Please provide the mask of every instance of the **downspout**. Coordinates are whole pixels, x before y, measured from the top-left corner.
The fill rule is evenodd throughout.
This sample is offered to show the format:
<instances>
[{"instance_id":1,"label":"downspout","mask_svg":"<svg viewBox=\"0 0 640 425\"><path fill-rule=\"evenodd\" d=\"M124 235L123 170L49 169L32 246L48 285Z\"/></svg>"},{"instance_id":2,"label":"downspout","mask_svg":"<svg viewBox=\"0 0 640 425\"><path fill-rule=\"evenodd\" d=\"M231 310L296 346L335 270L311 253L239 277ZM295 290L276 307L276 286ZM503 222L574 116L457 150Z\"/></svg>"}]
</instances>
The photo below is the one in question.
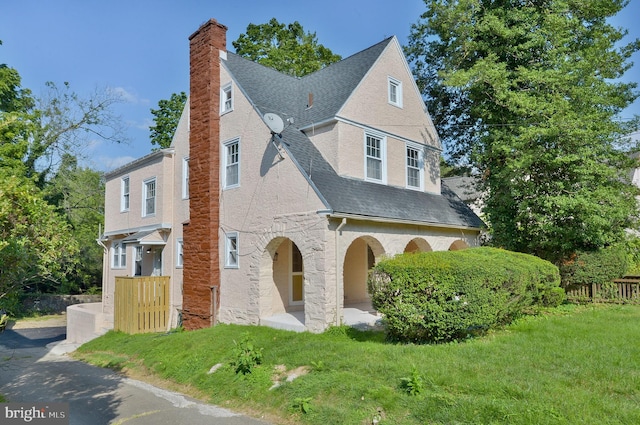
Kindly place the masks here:
<instances>
[{"instance_id":1,"label":"downspout","mask_svg":"<svg viewBox=\"0 0 640 425\"><path fill-rule=\"evenodd\" d=\"M343 218L340 224L336 228L335 232L336 270L336 275L335 279L336 283L336 326L340 326L340 305L339 288L340 284L339 273L339 236L343 227L347 224L347 218Z\"/></svg>"}]
</instances>

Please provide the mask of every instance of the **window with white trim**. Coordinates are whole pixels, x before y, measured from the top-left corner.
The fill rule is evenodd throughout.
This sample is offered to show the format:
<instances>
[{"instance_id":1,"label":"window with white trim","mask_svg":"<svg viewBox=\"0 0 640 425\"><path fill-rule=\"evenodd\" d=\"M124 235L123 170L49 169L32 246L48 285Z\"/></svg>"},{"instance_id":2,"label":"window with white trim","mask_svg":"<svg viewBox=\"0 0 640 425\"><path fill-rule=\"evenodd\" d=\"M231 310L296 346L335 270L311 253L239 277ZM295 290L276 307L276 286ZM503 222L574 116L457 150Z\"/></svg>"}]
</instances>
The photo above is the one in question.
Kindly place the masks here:
<instances>
[{"instance_id":1,"label":"window with white trim","mask_svg":"<svg viewBox=\"0 0 640 425\"><path fill-rule=\"evenodd\" d=\"M176 267L181 268L184 266L184 262L183 243L183 239L177 239L176 248Z\"/></svg>"},{"instance_id":2,"label":"window with white trim","mask_svg":"<svg viewBox=\"0 0 640 425\"><path fill-rule=\"evenodd\" d=\"M385 138L368 133L365 133L365 178L368 180L380 182L385 182L386 178L385 173L385 166L384 162L385 154Z\"/></svg>"},{"instance_id":3,"label":"window with white trim","mask_svg":"<svg viewBox=\"0 0 640 425\"><path fill-rule=\"evenodd\" d=\"M424 166L423 151L416 146L406 145L406 184L408 188L417 189L423 189L424 173Z\"/></svg>"},{"instance_id":4,"label":"window with white trim","mask_svg":"<svg viewBox=\"0 0 640 425\"><path fill-rule=\"evenodd\" d=\"M221 107L221 114L229 112L233 110L233 87L231 83L229 83L221 88L221 99L220 103Z\"/></svg>"},{"instance_id":5,"label":"window with white trim","mask_svg":"<svg viewBox=\"0 0 640 425\"><path fill-rule=\"evenodd\" d=\"M225 268L238 268L238 233L226 233L225 248Z\"/></svg>"},{"instance_id":6,"label":"window with white trim","mask_svg":"<svg viewBox=\"0 0 640 425\"><path fill-rule=\"evenodd\" d=\"M403 104L402 82L392 77L388 77L388 102L393 105L402 108Z\"/></svg>"},{"instance_id":7,"label":"window with white trim","mask_svg":"<svg viewBox=\"0 0 640 425\"><path fill-rule=\"evenodd\" d=\"M112 253L112 263L111 261L112 268L117 269L126 268L126 245L121 242L114 242L111 249Z\"/></svg>"},{"instance_id":8,"label":"window with white trim","mask_svg":"<svg viewBox=\"0 0 640 425\"><path fill-rule=\"evenodd\" d=\"M128 211L130 206L130 180L128 176L121 179L121 212Z\"/></svg>"},{"instance_id":9,"label":"window with white trim","mask_svg":"<svg viewBox=\"0 0 640 425\"><path fill-rule=\"evenodd\" d=\"M144 181L143 184L143 209L142 213L143 217L154 215L156 212L156 178L152 178Z\"/></svg>"},{"instance_id":10,"label":"window with white trim","mask_svg":"<svg viewBox=\"0 0 640 425\"><path fill-rule=\"evenodd\" d=\"M235 139L224 144L225 158L224 170L225 168L224 185L225 189L231 188L239 186L240 168L240 139Z\"/></svg>"},{"instance_id":11,"label":"window with white trim","mask_svg":"<svg viewBox=\"0 0 640 425\"><path fill-rule=\"evenodd\" d=\"M182 161L182 199L188 199L189 197L189 157L184 157Z\"/></svg>"}]
</instances>

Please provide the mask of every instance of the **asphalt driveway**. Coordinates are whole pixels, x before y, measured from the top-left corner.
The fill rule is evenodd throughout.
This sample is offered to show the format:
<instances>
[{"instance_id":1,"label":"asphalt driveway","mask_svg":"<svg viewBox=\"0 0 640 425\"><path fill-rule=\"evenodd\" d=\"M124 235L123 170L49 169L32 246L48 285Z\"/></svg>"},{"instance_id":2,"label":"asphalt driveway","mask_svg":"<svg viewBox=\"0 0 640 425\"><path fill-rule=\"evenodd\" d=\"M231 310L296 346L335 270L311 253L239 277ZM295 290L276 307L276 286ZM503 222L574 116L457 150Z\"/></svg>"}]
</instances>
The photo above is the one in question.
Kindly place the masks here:
<instances>
[{"instance_id":1,"label":"asphalt driveway","mask_svg":"<svg viewBox=\"0 0 640 425\"><path fill-rule=\"evenodd\" d=\"M158 388L143 382L124 377L109 370L96 367L72 359L64 353L64 341L66 334L66 324L54 320L47 322L30 322L26 327L21 321L0 335L0 393L10 402L26 402L69 403L69 425L125 424L130 425L191 425L208 424L231 425L266 425L266 422L246 417L222 408L206 404L177 393Z\"/></svg>"}]
</instances>

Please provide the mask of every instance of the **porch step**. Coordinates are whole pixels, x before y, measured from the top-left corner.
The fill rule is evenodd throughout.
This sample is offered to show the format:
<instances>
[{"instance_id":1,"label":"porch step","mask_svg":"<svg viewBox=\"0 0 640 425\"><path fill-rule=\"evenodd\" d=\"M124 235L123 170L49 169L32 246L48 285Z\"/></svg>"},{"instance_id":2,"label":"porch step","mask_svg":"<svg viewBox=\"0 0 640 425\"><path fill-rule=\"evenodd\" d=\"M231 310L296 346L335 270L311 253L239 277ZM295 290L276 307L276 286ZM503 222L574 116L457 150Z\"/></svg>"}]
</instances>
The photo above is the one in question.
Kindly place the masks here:
<instances>
[{"instance_id":1,"label":"porch step","mask_svg":"<svg viewBox=\"0 0 640 425\"><path fill-rule=\"evenodd\" d=\"M261 325L273 328L297 332L301 332L305 331L304 320L304 312L294 312L292 313L285 313L276 315L266 318L261 318L260 321Z\"/></svg>"}]
</instances>

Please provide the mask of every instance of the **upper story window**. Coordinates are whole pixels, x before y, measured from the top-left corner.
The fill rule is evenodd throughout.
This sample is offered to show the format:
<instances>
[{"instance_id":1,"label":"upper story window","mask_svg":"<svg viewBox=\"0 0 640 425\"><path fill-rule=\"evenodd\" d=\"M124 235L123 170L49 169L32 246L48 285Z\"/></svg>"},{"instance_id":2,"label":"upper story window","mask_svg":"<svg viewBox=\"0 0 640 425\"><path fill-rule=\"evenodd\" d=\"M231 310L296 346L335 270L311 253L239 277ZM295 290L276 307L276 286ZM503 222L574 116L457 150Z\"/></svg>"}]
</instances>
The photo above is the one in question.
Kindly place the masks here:
<instances>
[{"instance_id":1,"label":"upper story window","mask_svg":"<svg viewBox=\"0 0 640 425\"><path fill-rule=\"evenodd\" d=\"M231 188L239 186L240 168L240 139L235 139L224 144L225 158L225 162L224 167L225 171L224 182L224 188Z\"/></svg>"},{"instance_id":2,"label":"upper story window","mask_svg":"<svg viewBox=\"0 0 640 425\"><path fill-rule=\"evenodd\" d=\"M126 268L126 245L121 242L114 242L111 249L112 253L112 268Z\"/></svg>"},{"instance_id":3,"label":"upper story window","mask_svg":"<svg viewBox=\"0 0 640 425\"><path fill-rule=\"evenodd\" d=\"M143 207L142 216L148 216L156 214L156 177L148 180L144 181L143 185Z\"/></svg>"},{"instance_id":4,"label":"upper story window","mask_svg":"<svg viewBox=\"0 0 640 425\"><path fill-rule=\"evenodd\" d=\"M189 157L185 157L182 161L182 199L188 199L189 197Z\"/></svg>"},{"instance_id":5,"label":"upper story window","mask_svg":"<svg viewBox=\"0 0 640 425\"><path fill-rule=\"evenodd\" d=\"M221 88L221 100L220 104L221 110L221 114L229 112L233 110L233 87L231 83L229 83Z\"/></svg>"},{"instance_id":6,"label":"upper story window","mask_svg":"<svg viewBox=\"0 0 640 425\"><path fill-rule=\"evenodd\" d=\"M421 149L415 146L406 145L406 184L408 188L417 189L421 190L423 188L424 174L424 162L423 153Z\"/></svg>"},{"instance_id":7,"label":"upper story window","mask_svg":"<svg viewBox=\"0 0 640 425\"><path fill-rule=\"evenodd\" d=\"M384 183L386 181L385 158L385 153L386 145L384 137L368 133L365 133L365 178L368 180Z\"/></svg>"},{"instance_id":8,"label":"upper story window","mask_svg":"<svg viewBox=\"0 0 640 425\"><path fill-rule=\"evenodd\" d=\"M225 246L225 267L230 268L238 268L238 233L229 233L226 235Z\"/></svg>"},{"instance_id":9,"label":"upper story window","mask_svg":"<svg viewBox=\"0 0 640 425\"><path fill-rule=\"evenodd\" d=\"M124 177L121 181L121 211L128 211L130 207L130 181L129 177Z\"/></svg>"},{"instance_id":10,"label":"upper story window","mask_svg":"<svg viewBox=\"0 0 640 425\"><path fill-rule=\"evenodd\" d=\"M398 80L388 76L388 102L393 105L402 108L403 104L402 86L402 82Z\"/></svg>"}]
</instances>

